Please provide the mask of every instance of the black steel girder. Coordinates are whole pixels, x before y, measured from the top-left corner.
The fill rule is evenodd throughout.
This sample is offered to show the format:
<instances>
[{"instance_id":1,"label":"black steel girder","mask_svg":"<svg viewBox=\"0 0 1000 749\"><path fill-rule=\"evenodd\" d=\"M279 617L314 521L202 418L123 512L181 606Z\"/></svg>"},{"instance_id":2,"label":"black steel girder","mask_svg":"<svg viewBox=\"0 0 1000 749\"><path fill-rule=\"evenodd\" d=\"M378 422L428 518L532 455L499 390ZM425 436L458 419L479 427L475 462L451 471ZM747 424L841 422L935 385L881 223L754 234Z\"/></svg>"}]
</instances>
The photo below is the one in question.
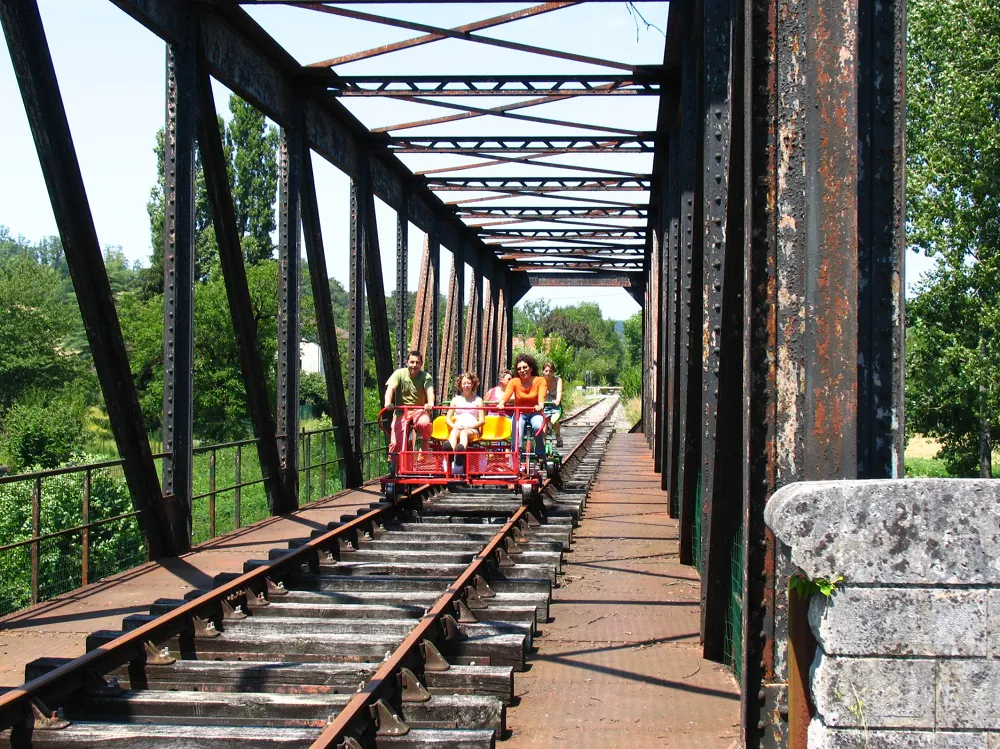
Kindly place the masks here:
<instances>
[{"instance_id":1,"label":"black steel girder","mask_svg":"<svg viewBox=\"0 0 1000 749\"><path fill-rule=\"evenodd\" d=\"M646 218L648 211L647 205L634 205L617 207L595 206L492 206L488 207L470 206L457 206L454 211L458 216L473 218L490 216L544 219L551 217L572 217L576 219L603 218Z\"/></svg>"},{"instance_id":2,"label":"black steel girder","mask_svg":"<svg viewBox=\"0 0 1000 749\"><path fill-rule=\"evenodd\" d=\"M393 153L438 153L467 154L519 152L544 153L644 153L654 151L654 133L635 136L512 136L457 136L391 137L383 141Z\"/></svg>"},{"instance_id":3,"label":"black steel girder","mask_svg":"<svg viewBox=\"0 0 1000 749\"><path fill-rule=\"evenodd\" d=\"M527 191L534 192L557 192L598 191L603 192L626 191L647 191L650 187L650 175L636 175L632 177L576 177L564 176L542 177L476 177L468 178L446 177L426 177L426 185L432 192L457 191L481 191L518 193Z\"/></svg>"}]
</instances>

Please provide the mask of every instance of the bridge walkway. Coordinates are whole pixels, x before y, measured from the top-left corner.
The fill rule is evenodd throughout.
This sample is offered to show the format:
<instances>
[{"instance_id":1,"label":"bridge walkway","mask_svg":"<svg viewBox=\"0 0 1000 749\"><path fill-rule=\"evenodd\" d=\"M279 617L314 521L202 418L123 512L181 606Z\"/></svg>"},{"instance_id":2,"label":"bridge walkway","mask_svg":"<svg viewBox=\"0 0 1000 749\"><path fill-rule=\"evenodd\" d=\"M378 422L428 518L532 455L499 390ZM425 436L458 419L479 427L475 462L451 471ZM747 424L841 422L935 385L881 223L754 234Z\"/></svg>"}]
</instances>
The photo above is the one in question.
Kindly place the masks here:
<instances>
[{"instance_id":1,"label":"bridge walkway","mask_svg":"<svg viewBox=\"0 0 1000 749\"><path fill-rule=\"evenodd\" d=\"M84 654L87 635L100 629L119 630L124 616L147 613L151 603L158 598L183 598L189 590L213 588L213 577L224 572L243 572L243 563L249 559L266 559L269 551L294 538L307 537L313 529L325 529L328 522L339 521L341 514L351 514L381 498L378 481L361 488L315 502L293 513L270 518L210 540L183 556L145 564L0 619L0 688L19 686L24 682L24 665L39 657L76 657Z\"/></svg>"},{"instance_id":2,"label":"bridge walkway","mask_svg":"<svg viewBox=\"0 0 1000 749\"><path fill-rule=\"evenodd\" d=\"M566 557L561 587L553 590L552 618L536 642L539 651L530 657L531 669L514 680L518 696L525 698L508 716L513 735L504 745L506 749L620 746L624 736L630 749L728 748L735 745L739 735L739 689L731 674L720 665L702 659L699 638L699 578L695 569L678 563L677 521L669 518L664 494L643 434L615 434L610 442L580 526L574 533L574 549Z\"/></svg>"}]
</instances>

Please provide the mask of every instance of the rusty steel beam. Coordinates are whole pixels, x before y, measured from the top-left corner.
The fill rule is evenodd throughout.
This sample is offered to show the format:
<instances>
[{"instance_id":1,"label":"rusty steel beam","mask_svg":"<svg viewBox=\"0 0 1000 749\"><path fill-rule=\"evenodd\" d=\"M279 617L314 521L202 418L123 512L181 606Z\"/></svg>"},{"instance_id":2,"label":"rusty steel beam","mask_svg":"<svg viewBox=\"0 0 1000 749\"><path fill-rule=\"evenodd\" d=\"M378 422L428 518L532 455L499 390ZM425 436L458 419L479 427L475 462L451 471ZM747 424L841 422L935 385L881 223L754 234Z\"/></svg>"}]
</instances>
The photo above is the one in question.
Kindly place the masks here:
<instances>
[{"instance_id":1,"label":"rusty steel beam","mask_svg":"<svg viewBox=\"0 0 1000 749\"><path fill-rule=\"evenodd\" d=\"M164 204L173 208L164 214L163 283L163 301L164 305L162 431L163 442L162 483L164 498L171 498L169 516L173 529L172 534L178 543L187 541L177 548L180 553L189 549L191 541L193 466L194 263L195 251L195 140L197 120L197 69L193 39L190 35L180 43L167 46L167 118L164 134Z\"/></svg>"},{"instance_id":2,"label":"rusty steel beam","mask_svg":"<svg viewBox=\"0 0 1000 749\"><path fill-rule=\"evenodd\" d=\"M498 356L499 368L510 368L512 355L512 316L513 304L509 302L508 282L506 278L498 290L497 320Z\"/></svg>"},{"instance_id":3,"label":"rusty steel beam","mask_svg":"<svg viewBox=\"0 0 1000 749\"><path fill-rule=\"evenodd\" d=\"M429 338L428 332L430 327L431 306L436 296L431 289L430 244L430 238L428 234L425 238L422 255L421 266L415 302L414 316L408 350L419 350L426 363Z\"/></svg>"},{"instance_id":4,"label":"rusty steel beam","mask_svg":"<svg viewBox=\"0 0 1000 749\"><path fill-rule=\"evenodd\" d=\"M485 304L482 327L482 336L486 349L484 355L484 388L487 381L492 384L500 367L498 332L499 326L498 315L499 293L499 285L491 279L487 279L484 294Z\"/></svg>"},{"instance_id":5,"label":"rusty steel beam","mask_svg":"<svg viewBox=\"0 0 1000 749\"><path fill-rule=\"evenodd\" d=\"M547 177L477 177L469 178L447 177L432 177L425 180L426 185L432 192L486 190L494 192L505 191L520 192L524 190L543 191L576 191L647 191L650 187L650 175L638 174L631 177L614 178L608 177L579 177L566 175Z\"/></svg>"},{"instance_id":6,"label":"rusty steel beam","mask_svg":"<svg viewBox=\"0 0 1000 749\"><path fill-rule=\"evenodd\" d=\"M457 284L456 271L456 265L453 261L450 273L444 318L444 327L441 339L440 355L437 370L440 374L440 381L438 397L442 403L449 402L452 394L452 384L455 373L456 325L458 317L457 312L457 299L456 288Z\"/></svg>"},{"instance_id":7,"label":"rusty steel beam","mask_svg":"<svg viewBox=\"0 0 1000 749\"><path fill-rule=\"evenodd\" d=\"M424 33L430 35L455 39L565 60L635 72L641 70L636 66L590 56L555 50L543 47L487 37L465 31L458 31L348 9L314 3L300 6L331 14ZM330 67L363 58L353 56L353 59L335 58L310 64L308 67Z\"/></svg>"},{"instance_id":8,"label":"rusty steel beam","mask_svg":"<svg viewBox=\"0 0 1000 749\"><path fill-rule=\"evenodd\" d=\"M584 172L591 176L598 176L602 175L620 177L627 177L634 176L631 172L611 169L604 167L573 165L559 162L546 162L541 159L550 158L553 154L543 153L539 154L515 157L501 156L494 154L472 154L484 160L479 162L415 171L417 177L505 165L515 163L525 165L564 170Z\"/></svg>"},{"instance_id":9,"label":"rusty steel beam","mask_svg":"<svg viewBox=\"0 0 1000 749\"><path fill-rule=\"evenodd\" d=\"M637 131L630 129L589 123L516 113L512 110L532 107L572 97L546 97L533 101L488 108L477 107L416 96L396 97L396 101L402 101L464 112L464 116L446 117L407 122L394 125L382 126L372 129L372 133L383 133L448 122L480 116L490 116L549 125L637 137Z\"/></svg>"},{"instance_id":10,"label":"rusty steel beam","mask_svg":"<svg viewBox=\"0 0 1000 749\"><path fill-rule=\"evenodd\" d=\"M330 294L329 281L319 215L319 210L311 162L311 158L307 155L303 162L302 198L301 205L304 236L316 315L318 336L323 362L323 367L332 424L335 428L334 436L340 457L344 460L346 485L351 488L359 486L363 483L360 461L356 457L351 439L338 339Z\"/></svg>"},{"instance_id":11,"label":"rusty steel beam","mask_svg":"<svg viewBox=\"0 0 1000 749\"><path fill-rule=\"evenodd\" d=\"M278 259L279 268L278 289L278 331L276 413L276 425L283 480L283 506L272 510L274 514L291 512L298 507L299 426L300 328L299 303L300 296L301 228L300 201L304 145L302 119L281 130L279 200L278 210L279 226Z\"/></svg>"},{"instance_id":12,"label":"rusty steel beam","mask_svg":"<svg viewBox=\"0 0 1000 749\"><path fill-rule=\"evenodd\" d=\"M541 238L546 239L583 239L587 238L626 239L644 238L646 231L645 227L640 228L623 228L619 230L593 230L559 229L485 229L478 232L485 237Z\"/></svg>"},{"instance_id":13,"label":"rusty steel beam","mask_svg":"<svg viewBox=\"0 0 1000 749\"><path fill-rule=\"evenodd\" d=\"M696 497L701 481L701 424L700 401L702 362L702 285L701 203L702 187L700 179L701 153L698 147L701 127L698 115L700 108L697 49L688 48L682 62L681 85L680 161L682 254L681 345L680 407L678 474L679 514L679 556L682 564L701 564L695 555L696 543L694 536Z\"/></svg>"},{"instance_id":14,"label":"rusty steel beam","mask_svg":"<svg viewBox=\"0 0 1000 749\"><path fill-rule=\"evenodd\" d=\"M494 152L502 153L514 151L531 152L535 154L600 153L645 153L654 151L653 134L640 134L636 136L622 136L618 137L602 136L593 137L577 136L459 136L389 137L383 142L394 153L490 154Z\"/></svg>"},{"instance_id":15,"label":"rusty steel beam","mask_svg":"<svg viewBox=\"0 0 1000 749\"><path fill-rule=\"evenodd\" d=\"M417 37L316 63L311 66L333 67L350 62L354 62L449 38L445 33L432 32ZM497 26L525 18L549 12L577 4L576 2L547 2L528 8L456 27L450 31L463 34ZM316 6L316 2L291 3L306 6Z\"/></svg>"},{"instance_id":16,"label":"rusty steel beam","mask_svg":"<svg viewBox=\"0 0 1000 749\"><path fill-rule=\"evenodd\" d=\"M406 76L337 76L330 88L331 92L343 97L372 96L394 97L427 96L529 96L658 95L661 90L660 76L650 73L629 75L577 76L573 75L531 76L514 75L474 76L465 77L428 75Z\"/></svg>"},{"instance_id":17,"label":"rusty steel beam","mask_svg":"<svg viewBox=\"0 0 1000 749\"><path fill-rule=\"evenodd\" d=\"M365 290L367 274L366 268L367 256L365 236L367 232L368 223L365 217L367 207L365 196L368 189L368 174L366 169L360 169L358 178L352 179L350 191L349 310L348 417L355 458L360 462L363 470L364 385L365 327Z\"/></svg>"},{"instance_id":18,"label":"rusty steel beam","mask_svg":"<svg viewBox=\"0 0 1000 749\"><path fill-rule=\"evenodd\" d=\"M45 33L35 0L6 0L0 4L0 20L64 250L112 428L137 517L151 559L173 554L185 547L185 539L176 537L165 507L145 425L94 223Z\"/></svg>"},{"instance_id":19,"label":"rusty steel beam","mask_svg":"<svg viewBox=\"0 0 1000 749\"><path fill-rule=\"evenodd\" d=\"M365 206L364 215L366 223L365 240L365 276L368 307L376 369L376 375L381 389L388 380L394 370L391 340L389 330L388 314L385 301L385 292L374 200L374 194L369 190L364 194Z\"/></svg>"},{"instance_id":20,"label":"rusty steel beam","mask_svg":"<svg viewBox=\"0 0 1000 749\"><path fill-rule=\"evenodd\" d=\"M454 345L452 358L454 367L454 377L460 376L462 372L462 360L466 331L463 327L465 300L465 264L463 247L459 246L453 250L453 267L455 271L455 287L454 292L455 298L453 327L454 331Z\"/></svg>"},{"instance_id":21,"label":"rusty steel beam","mask_svg":"<svg viewBox=\"0 0 1000 749\"><path fill-rule=\"evenodd\" d=\"M704 39L702 148L705 261L703 289L702 413L705 419L701 448L703 470L701 624L703 655L710 660L722 661L725 653L726 622L732 594L732 547L737 528L742 526L742 468L730 458L742 450L742 332L743 236L741 195L741 152L734 155L734 142L738 146L743 132L734 97L742 105L742 90L734 90L736 76L742 74L740 25L729 0L703 0L702 17ZM730 205L731 199L740 205Z\"/></svg>"},{"instance_id":22,"label":"rusty steel beam","mask_svg":"<svg viewBox=\"0 0 1000 749\"><path fill-rule=\"evenodd\" d=\"M528 282L533 287L611 287L630 288L639 281L637 274L629 273L568 273L541 272L532 271L528 273Z\"/></svg>"},{"instance_id":23,"label":"rusty steel beam","mask_svg":"<svg viewBox=\"0 0 1000 749\"><path fill-rule=\"evenodd\" d=\"M406 361L408 350L407 345L406 326L408 315L407 307L408 303L408 238L409 230L404 197L402 209L397 212L396 257L395 329L397 344L397 363L401 366Z\"/></svg>"},{"instance_id":24,"label":"rusty steel beam","mask_svg":"<svg viewBox=\"0 0 1000 749\"><path fill-rule=\"evenodd\" d=\"M222 272L232 319L250 420L253 426L269 509L273 514L285 505L274 419L271 410L264 365L261 359L257 327L247 281L246 270L221 136L203 48L198 44L198 141L212 213Z\"/></svg>"},{"instance_id":25,"label":"rusty steel beam","mask_svg":"<svg viewBox=\"0 0 1000 749\"><path fill-rule=\"evenodd\" d=\"M440 242L435 230L428 234L428 254L429 258L428 271L428 285L427 294L429 306L429 328L427 333L429 340L428 348L429 352L430 371L435 388L436 402L441 399L442 383L439 378L441 371L439 366L440 360L441 336L439 295L440 291Z\"/></svg>"},{"instance_id":26,"label":"rusty steel beam","mask_svg":"<svg viewBox=\"0 0 1000 749\"><path fill-rule=\"evenodd\" d=\"M604 218L645 218L648 213L648 206L634 204L629 206L611 207L590 205L581 207L573 206L520 206L460 207L455 209L456 215L468 217L483 217L496 216L543 219L551 217L571 217L577 219Z\"/></svg>"}]
</instances>

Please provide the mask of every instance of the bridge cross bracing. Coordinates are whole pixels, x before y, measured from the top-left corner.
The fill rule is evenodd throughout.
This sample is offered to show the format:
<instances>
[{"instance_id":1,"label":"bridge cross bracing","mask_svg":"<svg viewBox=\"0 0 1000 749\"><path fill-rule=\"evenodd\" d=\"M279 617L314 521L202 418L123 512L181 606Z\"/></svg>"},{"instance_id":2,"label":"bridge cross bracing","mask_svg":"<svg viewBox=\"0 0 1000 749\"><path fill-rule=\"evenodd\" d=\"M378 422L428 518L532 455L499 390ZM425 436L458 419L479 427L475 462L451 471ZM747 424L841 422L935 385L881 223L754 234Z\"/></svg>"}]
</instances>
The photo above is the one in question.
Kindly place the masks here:
<instances>
[{"instance_id":1,"label":"bridge cross bracing","mask_svg":"<svg viewBox=\"0 0 1000 749\"><path fill-rule=\"evenodd\" d=\"M557 37L551 46L518 39L517 29L577 12L612 13L613 3L545 2L455 26L430 23L404 3L324 2L301 0L108 0L167 42L167 245L164 255L165 293L164 472L157 476L36 0L0 0L0 14L130 488L152 557L181 553L190 546L192 411L194 149L200 148L253 426L272 513L296 507L297 471L300 244L308 261L329 398L351 487L361 484L364 338L370 325L380 382L412 345L422 350L439 385L470 368L486 380L511 358L512 306L533 286L621 286L643 305L644 337L643 427L681 532L681 558L702 571L702 640L706 657L727 661L743 682L743 736L751 746L793 744L803 718L789 707L784 594L773 585L784 559L763 525L763 504L775 489L794 480L899 476L901 461L902 303L905 4L804 0L793 14L782 0L675 0L669 4L662 58L635 64ZM280 124L282 134L279 209L279 341L277 409L272 411L264 378L211 88L214 77ZM350 321L346 354L336 338L312 158L328 161L350 177ZM362 50L331 49L323 59L299 59L268 33L265 6L281 6L310 22L354 22L393 29L395 40ZM409 223L426 233L411 331L405 292L386 310L379 231L375 219L375 198L397 212L396 289L407 290ZM407 50L448 42L466 51L432 71L414 75L391 63ZM441 247L453 254L444 315L433 301L441 283ZM473 63L481 50L502 50L507 68L485 71ZM368 122L373 100L406 114L393 121Z\"/></svg>"}]
</instances>

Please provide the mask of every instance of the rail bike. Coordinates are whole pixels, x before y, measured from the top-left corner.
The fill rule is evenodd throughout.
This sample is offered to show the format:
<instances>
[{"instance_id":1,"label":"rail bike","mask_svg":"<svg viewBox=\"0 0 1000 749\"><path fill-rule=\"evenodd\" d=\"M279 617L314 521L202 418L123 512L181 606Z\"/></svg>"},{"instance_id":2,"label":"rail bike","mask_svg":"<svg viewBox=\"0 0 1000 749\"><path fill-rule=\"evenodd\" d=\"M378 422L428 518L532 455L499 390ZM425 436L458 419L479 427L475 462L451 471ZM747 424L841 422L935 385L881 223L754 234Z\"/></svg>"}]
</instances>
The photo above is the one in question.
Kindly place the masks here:
<instances>
[{"instance_id":1,"label":"rail bike","mask_svg":"<svg viewBox=\"0 0 1000 749\"><path fill-rule=\"evenodd\" d=\"M389 418L403 420L401 444L389 452L389 473L380 480L387 500L396 501L416 486L462 484L473 487L506 487L521 494L523 501L527 502L537 495L545 475L551 476L555 462L549 459L542 461L533 455L534 430L528 424L522 430L522 414L542 415L542 424L537 436L547 432L548 421L544 414L528 407L489 408L479 436L471 440L467 450L452 450L448 441L451 429L447 423L445 415L452 407L440 406L427 409L421 406L400 406L381 409L378 420L384 434L390 436ZM428 444L422 444L411 420L417 412L426 410L434 414Z\"/></svg>"}]
</instances>

